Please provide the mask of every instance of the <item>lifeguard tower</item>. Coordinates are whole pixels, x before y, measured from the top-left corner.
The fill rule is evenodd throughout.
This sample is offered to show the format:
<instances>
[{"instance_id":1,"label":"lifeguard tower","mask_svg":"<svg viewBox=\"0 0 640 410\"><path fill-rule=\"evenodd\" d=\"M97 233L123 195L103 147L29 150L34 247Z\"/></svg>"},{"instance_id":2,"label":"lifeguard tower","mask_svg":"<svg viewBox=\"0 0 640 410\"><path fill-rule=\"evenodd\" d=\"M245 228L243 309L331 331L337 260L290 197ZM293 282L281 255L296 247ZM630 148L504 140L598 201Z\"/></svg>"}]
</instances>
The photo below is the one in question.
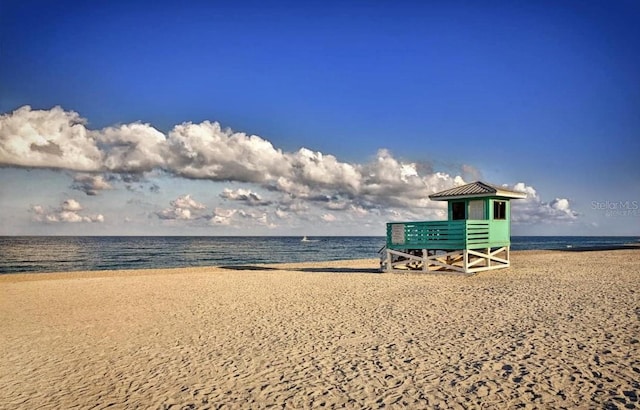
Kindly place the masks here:
<instances>
[{"instance_id":1,"label":"lifeguard tower","mask_svg":"<svg viewBox=\"0 0 640 410\"><path fill-rule=\"evenodd\" d=\"M426 272L441 271L457 272L467 274L487 270L509 267L510 237L510 200L526 198L526 194L478 181L429 195L430 200L448 201L448 221L402 222L387 223L386 247L381 252L381 270L389 272L407 272L407 270L417 270Z\"/></svg>"}]
</instances>

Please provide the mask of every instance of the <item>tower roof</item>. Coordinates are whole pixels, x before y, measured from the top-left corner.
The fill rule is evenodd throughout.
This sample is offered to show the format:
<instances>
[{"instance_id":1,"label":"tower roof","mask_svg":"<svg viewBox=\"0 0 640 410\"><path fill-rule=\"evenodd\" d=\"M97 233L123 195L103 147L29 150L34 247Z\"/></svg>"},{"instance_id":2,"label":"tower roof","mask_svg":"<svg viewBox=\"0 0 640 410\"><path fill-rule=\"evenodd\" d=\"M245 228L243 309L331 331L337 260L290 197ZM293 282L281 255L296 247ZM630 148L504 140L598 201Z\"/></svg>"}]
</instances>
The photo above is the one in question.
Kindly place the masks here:
<instances>
[{"instance_id":1,"label":"tower roof","mask_svg":"<svg viewBox=\"0 0 640 410\"><path fill-rule=\"evenodd\" d=\"M430 200L435 200L442 201L451 199L488 197L489 196L494 196L507 198L520 199L526 198L526 193L511 190L498 186L479 181L476 181L468 184L456 187L443 191L429 195Z\"/></svg>"}]
</instances>

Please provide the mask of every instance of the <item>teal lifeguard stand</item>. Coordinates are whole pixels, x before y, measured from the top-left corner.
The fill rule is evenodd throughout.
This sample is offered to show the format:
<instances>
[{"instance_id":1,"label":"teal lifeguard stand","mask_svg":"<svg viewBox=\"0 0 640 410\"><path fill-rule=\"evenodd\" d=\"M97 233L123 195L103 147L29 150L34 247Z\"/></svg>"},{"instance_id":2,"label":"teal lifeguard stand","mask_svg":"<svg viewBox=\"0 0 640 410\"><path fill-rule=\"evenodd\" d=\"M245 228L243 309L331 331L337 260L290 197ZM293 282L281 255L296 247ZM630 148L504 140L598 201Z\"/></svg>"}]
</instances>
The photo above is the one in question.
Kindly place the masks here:
<instances>
[{"instance_id":1,"label":"teal lifeguard stand","mask_svg":"<svg viewBox=\"0 0 640 410\"><path fill-rule=\"evenodd\" d=\"M429 195L430 200L448 201L448 221L402 222L387 223L386 247L381 256L381 269L388 272L414 270L429 272L436 271L450 271L468 274L486 270L509 267L510 237L510 200L526 198L526 194L478 181Z\"/></svg>"}]
</instances>

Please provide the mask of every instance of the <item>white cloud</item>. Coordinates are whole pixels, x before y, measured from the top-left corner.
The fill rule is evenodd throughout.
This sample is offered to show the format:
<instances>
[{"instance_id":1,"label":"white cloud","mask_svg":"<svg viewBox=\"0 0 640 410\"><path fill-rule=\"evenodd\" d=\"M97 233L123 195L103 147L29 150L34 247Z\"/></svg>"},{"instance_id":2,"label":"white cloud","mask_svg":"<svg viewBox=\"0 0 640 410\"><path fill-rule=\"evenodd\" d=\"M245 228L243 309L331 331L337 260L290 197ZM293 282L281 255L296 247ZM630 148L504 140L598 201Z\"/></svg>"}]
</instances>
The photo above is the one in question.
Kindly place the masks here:
<instances>
[{"instance_id":1,"label":"white cloud","mask_svg":"<svg viewBox=\"0 0 640 410\"><path fill-rule=\"evenodd\" d=\"M124 173L128 172L135 173L149 172L156 168L165 168L165 159L169 156L165 135L148 124L133 123L121 125L117 127L108 127L96 133L100 145L104 153L103 168L113 172Z\"/></svg>"},{"instance_id":2,"label":"white cloud","mask_svg":"<svg viewBox=\"0 0 640 410\"><path fill-rule=\"evenodd\" d=\"M550 202L543 202L533 187L529 186L521 182L514 185L511 189L528 194L526 199L512 200L512 207L511 218L514 223L529 224L565 222L570 222L576 220L579 214L571 209L571 205L569 200L565 198L556 198Z\"/></svg>"},{"instance_id":3,"label":"white cloud","mask_svg":"<svg viewBox=\"0 0 640 410\"><path fill-rule=\"evenodd\" d=\"M172 206L177 208L186 209L201 210L207 208L203 204L196 201L192 198L190 194L182 196L171 202Z\"/></svg>"},{"instance_id":4,"label":"white cloud","mask_svg":"<svg viewBox=\"0 0 640 410\"><path fill-rule=\"evenodd\" d=\"M65 222L75 223L83 221L83 217L82 217L75 212L71 211L64 211L59 213L59 215L60 221Z\"/></svg>"},{"instance_id":5,"label":"white cloud","mask_svg":"<svg viewBox=\"0 0 640 410\"><path fill-rule=\"evenodd\" d=\"M113 187L109 182L104 179L104 176L100 175L84 174L77 174L74 178L71 187L73 189L81 191L90 196L97 195L99 191L108 190L113 189Z\"/></svg>"},{"instance_id":6,"label":"white cloud","mask_svg":"<svg viewBox=\"0 0 640 410\"><path fill-rule=\"evenodd\" d=\"M189 193L180 197L170 202L170 207L164 209L160 211L156 212L156 214L160 219L167 220L190 220L202 217L202 213L198 212L207 209L205 205L198 202L193 199Z\"/></svg>"},{"instance_id":7,"label":"white cloud","mask_svg":"<svg viewBox=\"0 0 640 410\"><path fill-rule=\"evenodd\" d=\"M565 212L570 211L569 201L567 199L561 198L557 198L550 202L551 209L552 208L559 211Z\"/></svg>"},{"instance_id":8,"label":"white cloud","mask_svg":"<svg viewBox=\"0 0 640 410\"><path fill-rule=\"evenodd\" d=\"M73 199L69 199L62 202L62 209L65 211L69 211L74 212L82 210L82 207L79 202Z\"/></svg>"},{"instance_id":9,"label":"white cloud","mask_svg":"<svg viewBox=\"0 0 640 410\"><path fill-rule=\"evenodd\" d=\"M205 121L200 124L185 123L175 126L168 136L168 141L170 153L167 159L167 169L176 174L189 178L222 181L226 180L244 182L265 182L287 173L289 165L281 151L274 148L271 143L255 135L249 136L243 133L235 133L230 130L222 130L220 124L216 122Z\"/></svg>"},{"instance_id":10,"label":"white cloud","mask_svg":"<svg viewBox=\"0 0 640 410\"><path fill-rule=\"evenodd\" d=\"M159 218L165 220L188 220L192 219L192 215L190 209L174 208L166 208L156 213Z\"/></svg>"},{"instance_id":11,"label":"white cloud","mask_svg":"<svg viewBox=\"0 0 640 410\"><path fill-rule=\"evenodd\" d=\"M55 107L49 110L32 110L30 106L23 106L12 113L0 115L0 165L27 167L56 168L83 171L98 171L101 167L103 158L100 150L92 133L85 128L86 121L80 117L78 113L71 111L65 111L59 107Z\"/></svg>"},{"instance_id":12,"label":"white cloud","mask_svg":"<svg viewBox=\"0 0 640 410\"><path fill-rule=\"evenodd\" d=\"M79 202L73 199L69 199L62 202L59 207L47 209L40 205L33 205L30 210L34 215L33 219L38 222L53 223L102 223L105 219L102 214L92 215L83 215L80 213L83 209Z\"/></svg>"},{"instance_id":13,"label":"white cloud","mask_svg":"<svg viewBox=\"0 0 640 410\"><path fill-rule=\"evenodd\" d=\"M237 227L244 227L249 226L254 227L258 226L262 227L273 228L277 226L269 220L269 216L267 212L260 212L252 210L218 208L217 208L216 208L210 216L208 217L211 225L217 225Z\"/></svg>"},{"instance_id":14,"label":"white cloud","mask_svg":"<svg viewBox=\"0 0 640 410\"><path fill-rule=\"evenodd\" d=\"M47 110L34 110L26 106L0 116L0 166L8 166L64 169L84 172L75 176L72 188L90 195L113 188L109 181L123 181L129 189L135 189L135 182L157 173L188 178L254 184L280 195L277 199L267 201L252 188L226 189L219 195L224 199L272 208L263 211L272 212L279 218L310 214L314 217L326 219L340 212L364 218L396 211L401 217L423 219L442 215L445 204L428 200L429 194L466 183L462 176L475 177L481 173L471 165L461 165L459 175L433 171L429 165L398 159L387 149L380 149L373 160L362 163L346 163L332 155L302 148L294 152L283 152L261 137L223 129L218 122L186 123L176 125L166 135L148 124L138 123L124 124L97 130L87 129L85 120L76 113L57 107ZM558 198L550 202L542 201L533 187L520 183L513 187L527 193L528 199L514 202L514 222L569 221L578 217L567 198ZM204 206L187 195L172 201L171 206L156 213L159 218L169 220L191 220L204 217ZM223 223L252 214L237 212L229 217L213 214L209 217L213 223ZM49 213L40 217L68 221L78 220L73 214ZM250 219L269 225L267 214L260 213ZM79 215L75 209L65 210Z\"/></svg>"},{"instance_id":15,"label":"white cloud","mask_svg":"<svg viewBox=\"0 0 640 410\"><path fill-rule=\"evenodd\" d=\"M210 223L213 225L231 225L233 216L238 212L234 209L216 208L210 218Z\"/></svg>"},{"instance_id":16,"label":"white cloud","mask_svg":"<svg viewBox=\"0 0 640 410\"><path fill-rule=\"evenodd\" d=\"M261 196L257 193L250 190L240 188L236 190L232 190L226 187L220 195L221 198L236 201L240 201L252 206L268 205L272 203L269 201L264 201Z\"/></svg>"},{"instance_id":17,"label":"white cloud","mask_svg":"<svg viewBox=\"0 0 640 410\"><path fill-rule=\"evenodd\" d=\"M319 152L314 152L305 148L301 148L298 152L291 154L287 154L287 158L291 164L289 178L294 181L303 185L324 188L332 188L339 191L354 192L358 192L360 188L362 176L356 166L338 161L333 155L325 155Z\"/></svg>"},{"instance_id":18,"label":"white cloud","mask_svg":"<svg viewBox=\"0 0 640 410\"><path fill-rule=\"evenodd\" d=\"M442 205L433 202L428 199L428 195L458 185L464 184L464 180L459 176L454 177L442 172L430 173L421 176L417 171L417 165L413 163L405 163L395 158L387 149L380 149L378 153L376 160L362 166L363 186L358 195L365 201L387 207L412 208L437 208Z\"/></svg>"}]
</instances>

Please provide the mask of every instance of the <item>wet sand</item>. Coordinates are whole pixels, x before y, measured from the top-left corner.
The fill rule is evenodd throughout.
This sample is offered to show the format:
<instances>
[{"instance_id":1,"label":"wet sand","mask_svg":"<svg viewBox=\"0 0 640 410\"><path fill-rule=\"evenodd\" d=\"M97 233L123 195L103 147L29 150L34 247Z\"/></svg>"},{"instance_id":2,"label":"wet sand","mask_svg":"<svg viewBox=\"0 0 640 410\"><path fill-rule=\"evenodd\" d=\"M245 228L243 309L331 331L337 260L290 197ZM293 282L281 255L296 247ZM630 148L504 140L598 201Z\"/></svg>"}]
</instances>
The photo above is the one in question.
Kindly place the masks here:
<instances>
[{"instance_id":1,"label":"wet sand","mask_svg":"<svg viewBox=\"0 0 640 410\"><path fill-rule=\"evenodd\" d=\"M453 275L375 273L379 261L368 260L222 268L202 268L17 275L0 275L0 408L354 408L640 408L640 250L570 252L536 251L512 252L512 267L468 277Z\"/></svg>"}]
</instances>

